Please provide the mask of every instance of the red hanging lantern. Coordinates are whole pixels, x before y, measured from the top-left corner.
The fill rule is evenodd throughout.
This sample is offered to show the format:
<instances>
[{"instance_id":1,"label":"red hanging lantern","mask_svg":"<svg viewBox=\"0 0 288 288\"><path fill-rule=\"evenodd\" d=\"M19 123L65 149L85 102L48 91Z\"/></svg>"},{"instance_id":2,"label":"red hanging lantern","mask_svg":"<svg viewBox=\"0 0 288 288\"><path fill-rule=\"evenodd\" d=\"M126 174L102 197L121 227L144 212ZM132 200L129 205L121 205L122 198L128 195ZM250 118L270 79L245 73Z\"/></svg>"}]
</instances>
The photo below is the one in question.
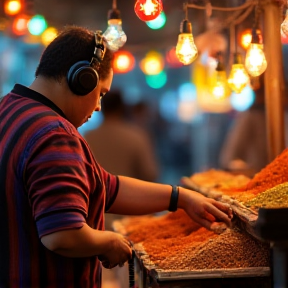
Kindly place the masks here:
<instances>
[{"instance_id":1,"label":"red hanging lantern","mask_svg":"<svg viewBox=\"0 0 288 288\"><path fill-rule=\"evenodd\" d=\"M137 0L134 7L134 10L139 19L146 22L146 21L150 21L156 19L162 11L163 9L162 1L160 0Z\"/></svg>"}]
</instances>

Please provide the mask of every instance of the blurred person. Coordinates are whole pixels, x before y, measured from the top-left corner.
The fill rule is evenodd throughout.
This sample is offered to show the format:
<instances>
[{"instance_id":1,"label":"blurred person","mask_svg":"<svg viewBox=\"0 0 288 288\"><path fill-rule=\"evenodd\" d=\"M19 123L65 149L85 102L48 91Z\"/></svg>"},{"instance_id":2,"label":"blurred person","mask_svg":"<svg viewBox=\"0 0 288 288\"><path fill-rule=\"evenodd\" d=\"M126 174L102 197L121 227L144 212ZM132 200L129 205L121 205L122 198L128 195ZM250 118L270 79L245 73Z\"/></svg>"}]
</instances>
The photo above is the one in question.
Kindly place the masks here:
<instances>
[{"instance_id":1,"label":"blurred person","mask_svg":"<svg viewBox=\"0 0 288 288\"><path fill-rule=\"evenodd\" d=\"M95 157L101 166L106 170L116 175L128 176L147 181L156 181L159 173L158 165L152 144L146 130L140 127L138 121L136 124L133 120L134 118L127 119L128 107L124 102L121 90L112 90L101 99L101 109L104 119L102 123L95 129L88 131L84 136L90 147ZM110 270L103 269L103 287L128 287L129 283L128 267L116 267ZM105 215L105 230L113 230L113 222L122 218L122 216L109 213ZM138 110L133 116L139 116Z\"/></svg>"},{"instance_id":2,"label":"blurred person","mask_svg":"<svg viewBox=\"0 0 288 288\"><path fill-rule=\"evenodd\" d=\"M221 168L233 172L246 174L246 175L251 177L262 169L269 163L268 158L266 123L265 98L264 83L264 73L258 78L259 86L254 89L255 95L255 101L251 107L248 110L238 113L233 122L224 141L220 154L219 162ZM288 118L287 112L284 112L286 125L288 128ZM285 129L286 139L287 144L287 129Z\"/></svg>"},{"instance_id":3,"label":"blurred person","mask_svg":"<svg viewBox=\"0 0 288 288\"><path fill-rule=\"evenodd\" d=\"M87 143L76 129L90 118L93 112L101 109L100 100L110 89L113 77L112 63L113 55L99 31L94 32L82 27L68 26L44 49L35 73L36 77L29 87L18 84L0 101L0 227L1 231L0 244L0 287L101 287L101 267L111 268L122 265L133 256L131 244L122 234L104 230L104 212L131 215L144 215L166 210L175 211L179 208L184 210L194 221L212 231L214 222L221 221L231 225L232 212L229 206L182 187L150 182L113 174L102 167L95 159Z\"/></svg>"},{"instance_id":4,"label":"blurred person","mask_svg":"<svg viewBox=\"0 0 288 288\"><path fill-rule=\"evenodd\" d=\"M139 127L126 119L126 107L121 93L118 89L110 92L101 100L101 109L104 119L100 126L95 129L88 131L84 136L97 160L102 167L113 174L128 176L147 181L156 181L159 173L158 170L158 165L152 144L147 134Z\"/></svg>"}]
</instances>

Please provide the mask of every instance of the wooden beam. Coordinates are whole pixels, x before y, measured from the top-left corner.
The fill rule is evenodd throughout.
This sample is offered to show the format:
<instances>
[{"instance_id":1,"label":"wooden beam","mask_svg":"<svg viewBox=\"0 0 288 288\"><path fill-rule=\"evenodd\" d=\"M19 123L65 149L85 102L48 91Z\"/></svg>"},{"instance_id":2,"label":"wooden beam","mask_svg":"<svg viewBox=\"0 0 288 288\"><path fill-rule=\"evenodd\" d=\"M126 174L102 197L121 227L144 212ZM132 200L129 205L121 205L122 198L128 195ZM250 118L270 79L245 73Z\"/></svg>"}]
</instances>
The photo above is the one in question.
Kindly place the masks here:
<instances>
[{"instance_id":1,"label":"wooden beam","mask_svg":"<svg viewBox=\"0 0 288 288\"><path fill-rule=\"evenodd\" d=\"M285 146L284 115L283 94L284 95L284 75L280 27L282 21L280 8L274 0L266 1L261 0L265 3L263 7L264 13L264 49L268 65L264 75L265 83L265 94L267 139L268 157L269 163L284 150Z\"/></svg>"}]
</instances>

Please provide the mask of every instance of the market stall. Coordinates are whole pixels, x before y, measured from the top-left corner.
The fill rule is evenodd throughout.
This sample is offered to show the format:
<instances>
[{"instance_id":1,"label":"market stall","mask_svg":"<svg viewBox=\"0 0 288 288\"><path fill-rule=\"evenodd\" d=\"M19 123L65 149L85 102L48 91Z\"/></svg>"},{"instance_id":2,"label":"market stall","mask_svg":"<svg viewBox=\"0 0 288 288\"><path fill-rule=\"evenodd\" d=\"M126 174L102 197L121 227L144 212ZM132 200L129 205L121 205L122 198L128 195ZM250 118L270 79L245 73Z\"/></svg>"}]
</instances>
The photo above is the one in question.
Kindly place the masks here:
<instances>
[{"instance_id":1,"label":"market stall","mask_svg":"<svg viewBox=\"0 0 288 288\"><path fill-rule=\"evenodd\" d=\"M283 208L288 207L288 168L285 164L288 160L288 149L285 149L281 154L251 179L241 175L234 175L225 171L211 170L181 178L182 185L197 191L208 197L230 204L234 214L233 226L229 228L219 223L212 227L212 231L207 230L194 222L180 209L176 212L159 216L153 215L137 217L129 217L114 223L115 230L125 235L134 243L135 257L135 272L139 283L138 287L209 287L267 287L271 287L271 261L269 237L263 237L265 234L257 232L258 211L262 208Z\"/></svg>"}]
</instances>

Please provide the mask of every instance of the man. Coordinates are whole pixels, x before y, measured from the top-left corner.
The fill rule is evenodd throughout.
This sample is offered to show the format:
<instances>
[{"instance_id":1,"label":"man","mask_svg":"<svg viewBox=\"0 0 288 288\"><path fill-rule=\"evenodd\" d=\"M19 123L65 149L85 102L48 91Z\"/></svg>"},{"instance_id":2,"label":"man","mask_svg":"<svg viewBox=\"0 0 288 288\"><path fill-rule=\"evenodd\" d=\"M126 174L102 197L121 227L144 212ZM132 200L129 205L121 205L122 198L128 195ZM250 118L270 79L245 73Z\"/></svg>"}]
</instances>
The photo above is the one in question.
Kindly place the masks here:
<instances>
[{"instance_id":1,"label":"man","mask_svg":"<svg viewBox=\"0 0 288 288\"><path fill-rule=\"evenodd\" d=\"M109 91L113 76L111 65L112 55L100 33L94 33L81 27L68 27L44 50L35 74L36 78L29 88L18 84L0 101L0 227L1 231L0 244L0 287L101 287L101 262L104 267L111 268L124 263L131 258L132 251L128 240L119 234L109 231L104 231L104 212L140 215L166 210L174 211L178 208L183 208L191 218L209 229L214 221L219 220L230 224L231 213L228 206L202 196L196 192L163 184L153 183L111 174L103 169L95 160L86 142L77 131L78 127L88 120L92 113L101 109L100 100Z\"/></svg>"}]
</instances>

